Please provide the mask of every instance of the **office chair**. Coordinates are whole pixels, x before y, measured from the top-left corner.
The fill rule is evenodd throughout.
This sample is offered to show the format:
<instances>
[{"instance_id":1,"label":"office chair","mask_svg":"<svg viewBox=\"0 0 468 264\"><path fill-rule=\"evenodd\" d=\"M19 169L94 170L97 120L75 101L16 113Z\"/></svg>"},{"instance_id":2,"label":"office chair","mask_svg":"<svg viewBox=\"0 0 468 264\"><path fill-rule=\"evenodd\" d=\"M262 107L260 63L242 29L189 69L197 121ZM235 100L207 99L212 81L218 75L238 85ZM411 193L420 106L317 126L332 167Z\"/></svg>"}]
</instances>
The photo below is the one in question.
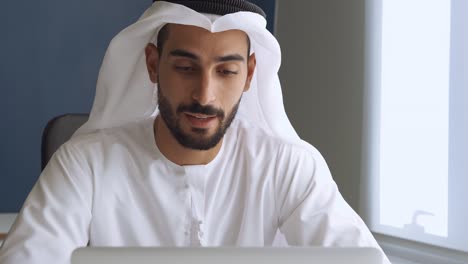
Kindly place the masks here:
<instances>
[{"instance_id":1,"label":"office chair","mask_svg":"<svg viewBox=\"0 0 468 264\"><path fill-rule=\"evenodd\" d=\"M74 113L70 114L66 114L55 117L49 121L43 131L42 137L41 150L41 171L43 170L52 156L59 147L68 140L69 140L75 131L83 124L88 120L89 114L79 114Z\"/></svg>"}]
</instances>

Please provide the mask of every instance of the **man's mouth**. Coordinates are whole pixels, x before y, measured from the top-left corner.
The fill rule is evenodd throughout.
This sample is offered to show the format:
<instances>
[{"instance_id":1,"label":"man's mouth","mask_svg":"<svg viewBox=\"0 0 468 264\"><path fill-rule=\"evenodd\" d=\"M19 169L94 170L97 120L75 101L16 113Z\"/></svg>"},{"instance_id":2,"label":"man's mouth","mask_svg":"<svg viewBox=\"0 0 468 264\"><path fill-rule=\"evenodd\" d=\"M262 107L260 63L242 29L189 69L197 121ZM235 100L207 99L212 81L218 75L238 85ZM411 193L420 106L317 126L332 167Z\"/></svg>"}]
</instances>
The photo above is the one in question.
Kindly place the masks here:
<instances>
[{"instance_id":1,"label":"man's mouth","mask_svg":"<svg viewBox=\"0 0 468 264\"><path fill-rule=\"evenodd\" d=\"M204 119L213 118L217 116L215 115L206 115L197 113L193 113L185 112L185 114L198 119Z\"/></svg>"},{"instance_id":2,"label":"man's mouth","mask_svg":"<svg viewBox=\"0 0 468 264\"><path fill-rule=\"evenodd\" d=\"M215 115L208 115L196 113L184 112L184 113L192 127L201 128L208 128L217 118L217 116Z\"/></svg>"}]
</instances>

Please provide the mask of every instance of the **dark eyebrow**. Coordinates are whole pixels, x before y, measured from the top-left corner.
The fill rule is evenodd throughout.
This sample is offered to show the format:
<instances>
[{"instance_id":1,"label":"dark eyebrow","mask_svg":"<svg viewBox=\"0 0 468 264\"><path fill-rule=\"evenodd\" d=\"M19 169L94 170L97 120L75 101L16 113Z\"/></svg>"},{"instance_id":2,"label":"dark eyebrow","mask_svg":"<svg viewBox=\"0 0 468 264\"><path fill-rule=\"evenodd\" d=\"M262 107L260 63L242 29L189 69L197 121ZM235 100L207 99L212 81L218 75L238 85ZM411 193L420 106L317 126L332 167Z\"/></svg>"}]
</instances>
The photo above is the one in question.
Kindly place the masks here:
<instances>
[{"instance_id":1,"label":"dark eyebrow","mask_svg":"<svg viewBox=\"0 0 468 264\"><path fill-rule=\"evenodd\" d=\"M195 54L185 50L179 49L175 49L170 52L171 57L172 56L183 57L198 61L201 59ZM215 59L216 62L238 61L244 62L245 61L244 57L238 54L231 54L229 55L217 57Z\"/></svg>"},{"instance_id":2,"label":"dark eyebrow","mask_svg":"<svg viewBox=\"0 0 468 264\"><path fill-rule=\"evenodd\" d=\"M172 51L171 50L170 55L174 56L183 57L184 57L195 60L199 61L199 57L196 55L192 53L185 50L177 49Z\"/></svg>"},{"instance_id":3,"label":"dark eyebrow","mask_svg":"<svg viewBox=\"0 0 468 264\"><path fill-rule=\"evenodd\" d=\"M230 55L229 55L218 57L215 60L218 62L237 61L245 62L243 61L245 61L244 57L238 54L232 54Z\"/></svg>"}]
</instances>

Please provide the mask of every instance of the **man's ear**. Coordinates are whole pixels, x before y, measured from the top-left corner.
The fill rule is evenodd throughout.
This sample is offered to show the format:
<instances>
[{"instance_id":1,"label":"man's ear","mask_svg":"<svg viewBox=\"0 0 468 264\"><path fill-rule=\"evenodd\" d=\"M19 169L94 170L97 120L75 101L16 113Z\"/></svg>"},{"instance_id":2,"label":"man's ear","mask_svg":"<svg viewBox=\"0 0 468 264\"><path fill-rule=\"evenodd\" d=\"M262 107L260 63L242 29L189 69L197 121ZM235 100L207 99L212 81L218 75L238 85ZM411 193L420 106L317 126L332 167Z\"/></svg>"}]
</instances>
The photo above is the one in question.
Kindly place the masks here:
<instances>
[{"instance_id":1,"label":"man's ear","mask_svg":"<svg viewBox=\"0 0 468 264\"><path fill-rule=\"evenodd\" d=\"M146 64L150 80L154 83L157 83L157 76L158 70L157 72L159 60L159 53L156 46L152 43L149 43L145 48Z\"/></svg>"},{"instance_id":2,"label":"man's ear","mask_svg":"<svg viewBox=\"0 0 468 264\"><path fill-rule=\"evenodd\" d=\"M249 56L247 64L247 77L244 89L244 92L248 91L250 89L251 81L253 77L256 65L256 60L255 53L253 53Z\"/></svg>"}]
</instances>

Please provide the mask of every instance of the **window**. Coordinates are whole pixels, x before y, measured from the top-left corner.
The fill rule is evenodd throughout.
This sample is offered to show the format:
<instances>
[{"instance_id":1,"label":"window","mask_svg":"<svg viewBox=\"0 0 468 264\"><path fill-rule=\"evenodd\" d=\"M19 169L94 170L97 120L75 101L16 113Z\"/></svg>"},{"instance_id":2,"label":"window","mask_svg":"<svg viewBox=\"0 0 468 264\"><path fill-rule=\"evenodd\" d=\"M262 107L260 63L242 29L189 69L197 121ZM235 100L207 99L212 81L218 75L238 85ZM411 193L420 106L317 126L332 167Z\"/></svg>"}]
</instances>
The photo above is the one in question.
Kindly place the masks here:
<instances>
[{"instance_id":1,"label":"window","mask_svg":"<svg viewBox=\"0 0 468 264\"><path fill-rule=\"evenodd\" d=\"M366 190L367 195L362 204L366 208L365 217L372 231L379 233L456 250L468 252L468 141L468 0L369 0L368 5L367 38L367 93L366 124L364 141L367 146L364 157L365 176L369 183Z\"/></svg>"}]
</instances>

